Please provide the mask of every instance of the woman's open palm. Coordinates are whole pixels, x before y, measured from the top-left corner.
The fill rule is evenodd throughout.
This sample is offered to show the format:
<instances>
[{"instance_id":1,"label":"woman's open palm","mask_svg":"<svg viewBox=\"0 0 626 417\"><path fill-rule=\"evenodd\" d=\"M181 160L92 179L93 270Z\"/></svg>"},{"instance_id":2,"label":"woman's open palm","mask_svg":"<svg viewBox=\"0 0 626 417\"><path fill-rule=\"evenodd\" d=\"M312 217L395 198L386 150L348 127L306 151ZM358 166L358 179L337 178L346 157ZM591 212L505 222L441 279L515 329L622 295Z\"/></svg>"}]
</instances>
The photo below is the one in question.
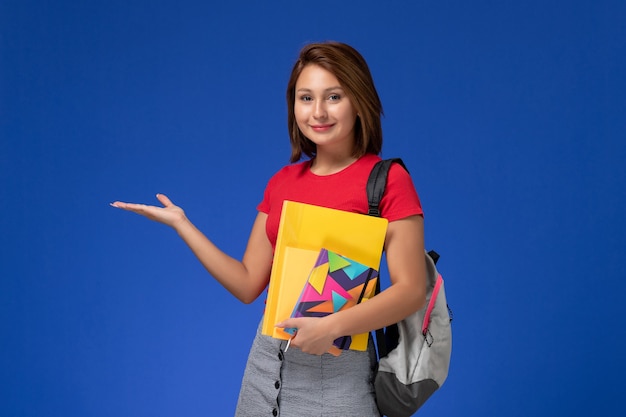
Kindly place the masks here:
<instances>
[{"instance_id":1,"label":"woman's open palm","mask_svg":"<svg viewBox=\"0 0 626 417\"><path fill-rule=\"evenodd\" d=\"M185 220L185 214L182 208L179 207L172 203L168 197L162 194L155 195L164 207L160 207L141 204L129 203L117 201L111 203L111 206L136 213L144 216L152 220L174 227Z\"/></svg>"}]
</instances>

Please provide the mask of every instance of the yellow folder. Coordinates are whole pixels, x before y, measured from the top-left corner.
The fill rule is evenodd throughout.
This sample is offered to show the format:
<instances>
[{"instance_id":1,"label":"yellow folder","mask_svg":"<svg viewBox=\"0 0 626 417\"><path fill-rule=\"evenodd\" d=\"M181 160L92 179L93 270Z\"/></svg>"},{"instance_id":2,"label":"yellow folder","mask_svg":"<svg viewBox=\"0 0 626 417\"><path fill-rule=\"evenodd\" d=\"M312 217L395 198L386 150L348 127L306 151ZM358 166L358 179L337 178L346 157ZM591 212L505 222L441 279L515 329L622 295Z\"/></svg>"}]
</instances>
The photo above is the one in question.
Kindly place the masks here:
<instances>
[{"instance_id":1,"label":"yellow folder","mask_svg":"<svg viewBox=\"0 0 626 417\"><path fill-rule=\"evenodd\" d=\"M322 248L335 252L371 268L379 270L388 221L386 219L290 201L285 201L282 208L278 234L268 292L267 302L262 330L262 334L287 341L291 336L280 328L276 328L275 324L290 317ZM359 335L352 335L353 342L350 348L358 350L366 350L368 337L366 333Z\"/></svg>"}]
</instances>

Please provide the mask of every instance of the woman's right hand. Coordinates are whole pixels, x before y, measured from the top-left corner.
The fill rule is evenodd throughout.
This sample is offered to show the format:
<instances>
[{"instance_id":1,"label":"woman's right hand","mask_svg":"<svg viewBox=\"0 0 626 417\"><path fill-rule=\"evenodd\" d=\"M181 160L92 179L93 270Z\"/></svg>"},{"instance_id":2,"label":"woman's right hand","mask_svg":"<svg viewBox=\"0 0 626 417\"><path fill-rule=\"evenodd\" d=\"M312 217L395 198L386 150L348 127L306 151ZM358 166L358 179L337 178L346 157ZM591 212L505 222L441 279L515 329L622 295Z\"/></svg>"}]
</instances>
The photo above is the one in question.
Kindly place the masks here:
<instances>
[{"instance_id":1,"label":"woman's right hand","mask_svg":"<svg viewBox=\"0 0 626 417\"><path fill-rule=\"evenodd\" d=\"M175 205L163 194L157 194L157 198L164 207L127 203L118 201L111 203L111 206L136 213L158 222L171 226L189 247L201 263L214 278L238 299L245 303L251 303L260 295L267 286L270 277L273 254L273 249L266 233L267 214L259 212L256 217L242 261L233 258L222 251L188 220L182 208Z\"/></svg>"},{"instance_id":2,"label":"woman's right hand","mask_svg":"<svg viewBox=\"0 0 626 417\"><path fill-rule=\"evenodd\" d=\"M138 204L116 201L110 204L111 206L136 213L163 224L176 228L176 226L183 223L186 219L183 209L173 204L169 198L163 194L157 194L156 196L163 206L163 207L152 206L150 205Z\"/></svg>"}]
</instances>

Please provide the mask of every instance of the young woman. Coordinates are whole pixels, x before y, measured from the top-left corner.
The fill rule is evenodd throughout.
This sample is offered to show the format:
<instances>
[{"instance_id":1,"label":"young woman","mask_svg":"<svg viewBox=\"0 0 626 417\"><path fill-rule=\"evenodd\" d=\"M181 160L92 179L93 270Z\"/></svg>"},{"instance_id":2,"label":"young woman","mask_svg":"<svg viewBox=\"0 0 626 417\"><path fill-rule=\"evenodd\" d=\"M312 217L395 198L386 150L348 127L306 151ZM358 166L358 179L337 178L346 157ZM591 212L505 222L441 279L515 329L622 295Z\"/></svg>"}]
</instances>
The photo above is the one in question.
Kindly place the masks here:
<instances>
[{"instance_id":1,"label":"young woman","mask_svg":"<svg viewBox=\"0 0 626 417\"><path fill-rule=\"evenodd\" d=\"M117 202L113 206L140 214L174 228L211 275L236 297L247 304L254 301L268 285L283 200L290 200L358 213L367 213L366 182L382 148L381 103L365 60L355 49L341 42L308 44L302 50L293 68L287 88L288 121L291 144L291 164L284 167L269 180L242 260L236 260L220 250L192 224L183 211L162 194L156 195L163 207ZM259 327L248 358L237 407L236 416L274 416L293 417L316 416L378 416L372 382L376 361L372 340L366 352L347 350L337 357L326 353L335 339L341 336L367 332L399 321L422 307L425 301L426 270L423 257L415 255L424 251L422 208L410 176L399 166L393 165L390 171L386 191L381 202L381 215L389 220L385 244L386 259L392 285L367 302L323 318L292 318L276 324L277 327L298 329L286 352L286 342L262 335Z\"/></svg>"}]
</instances>

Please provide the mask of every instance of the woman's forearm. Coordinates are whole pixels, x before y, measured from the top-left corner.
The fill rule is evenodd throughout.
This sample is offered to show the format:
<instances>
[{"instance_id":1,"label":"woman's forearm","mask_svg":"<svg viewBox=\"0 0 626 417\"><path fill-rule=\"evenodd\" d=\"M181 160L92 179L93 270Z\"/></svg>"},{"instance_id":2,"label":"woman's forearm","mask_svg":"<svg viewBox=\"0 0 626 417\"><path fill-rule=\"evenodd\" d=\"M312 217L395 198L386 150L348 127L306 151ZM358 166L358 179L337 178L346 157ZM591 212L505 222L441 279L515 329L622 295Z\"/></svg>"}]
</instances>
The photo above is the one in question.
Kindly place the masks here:
<instances>
[{"instance_id":1,"label":"woman's forearm","mask_svg":"<svg viewBox=\"0 0 626 417\"><path fill-rule=\"evenodd\" d=\"M271 263L271 247L269 253L270 259L267 260L268 252L261 239L255 236L256 224L253 230L244 259L240 261L223 252L200 231L187 218L173 226L177 233L188 246L204 267L222 286L244 303L249 303L255 300L267 285ZM265 262L260 260L265 258Z\"/></svg>"}]
</instances>

